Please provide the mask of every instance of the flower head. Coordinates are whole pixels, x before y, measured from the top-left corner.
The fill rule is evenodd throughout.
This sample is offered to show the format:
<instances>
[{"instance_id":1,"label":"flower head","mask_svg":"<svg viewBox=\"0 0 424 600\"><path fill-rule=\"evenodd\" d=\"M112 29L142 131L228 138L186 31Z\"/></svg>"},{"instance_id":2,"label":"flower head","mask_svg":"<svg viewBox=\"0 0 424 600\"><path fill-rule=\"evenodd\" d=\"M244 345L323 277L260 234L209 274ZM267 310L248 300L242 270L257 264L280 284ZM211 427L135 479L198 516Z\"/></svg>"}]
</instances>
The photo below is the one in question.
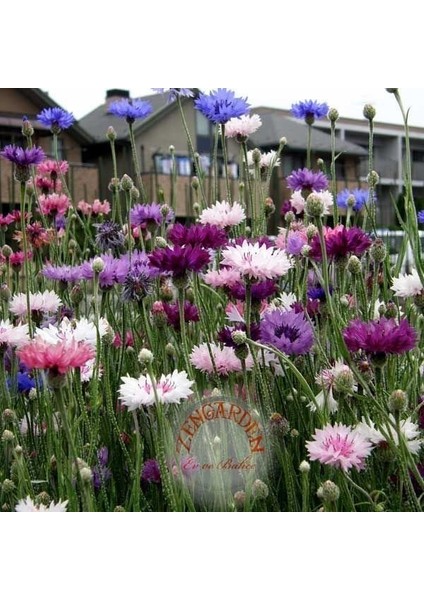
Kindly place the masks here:
<instances>
[{"instance_id":1,"label":"flower head","mask_svg":"<svg viewBox=\"0 0 424 600\"><path fill-rule=\"evenodd\" d=\"M81 266L70 266L66 265L60 266L47 265L42 269L41 274L48 279L59 281L63 283L69 283L74 284L83 279L82 269Z\"/></svg>"},{"instance_id":2,"label":"flower head","mask_svg":"<svg viewBox=\"0 0 424 600\"><path fill-rule=\"evenodd\" d=\"M126 119L128 123L132 124L137 119L143 119L153 112L153 107L149 102L138 99L121 99L110 104L109 109L109 113L117 117Z\"/></svg>"},{"instance_id":3,"label":"flower head","mask_svg":"<svg viewBox=\"0 0 424 600\"><path fill-rule=\"evenodd\" d=\"M130 210L130 222L132 227L140 227L143 229L157 229L163 222L170 223L175 216L172 210L169 211L165 218L162 213L160 204L154 202L150 204L137 204Z\"/></svg>"},{"instance_id":4,"label":"flower head","mask_svg":"<svg viewBox=\"0 0 424 600\"><path fill-rule=\"evenodd\" d=\"M66 374L70 369L84 366L86 362L94 357L95 351L93 347L86 342L78 342L74 339L67 339L59 340L55 343L50 343L46 341L38 335L27 344L21 347L17 352L19 358L24 365L29 369L47 369L54 374Z\"/></svg>"},{"instance_id":5,"label":"flower head","mask_svg":"<svg viewBox=\"0 0 424 600\"><path fill-rule=\"evenodd\" d=\"M166 375L162 375L158 381L153 381L149 375L146 376L142 375L138 379L131 377L122 377L123 382L119 389L119 398L122 404L127 406L128 410L132 411L136 410L142 406L149 406L154 404L157 399L161 404L178 403L183 399L187 399L193 392L191 388L195 382L189 380L185 371L179 372L175 369L172 374Z\"/></svg>"},{"instance_id":6,"label":"flower head","mask_svg":"<svg viewBox=\"0 0 424 600\"><path fill-rule=\"evenodd\" d=\"M150 483L161 484L161 475L159 466L158 462L154 459L149 459L145 461L142 470L141 477L141 481L145 483Z\"/></svg>"},{"instance_id":7,"label":"flower head","mask_svg":"<svg viewBox=\"0 0 424 600\"><path fill-rule=\"evenodd\" d=\"M346 189L338 193L337 198L337 205L342 208L346 208L351 207L353 211L358 212L365 206L366 206L369 200L369 191L365 189L356 188L351 190Z\"/></svg>"},{"instance_id":8,"label":"flower head","mask_svg":"<svg viewBox=\"0 0 424 600\"><path fill-rule=\"evenodd\" d=\"M7 346L19 347L25 344L29 339L28 324L14 326L7 320L0 320L0 348Z\"/></svg>"},{"instance_id":9,"label":"flower head","mask_svg":"<svg viewBox=\"0 0 424 600\"><path fill-rule=\"evenodd\" d=\"M179 331L181 327L179 309L179 305L176 303L163 303L162 306L167 318L168 323L175 329ZM199 321L199 313L197 307L189 302L190 301L185 301L184 306L184 322L195 322Z\"/></svg>"},{"instance_id":10,"label":"flower head","mask_svg":"<svg viewBox=\"0 0 424 600\"><path fill-rule=\"evenodd\" d=\"M338 260L348 257L349 255L362 256L371 245L373 240L359 227L355 227L347 228L343 225L337 225L334 229L327 228L324 233L324 238L326 249L328 259ZM311 240L311 250L310 255L314 260L322 260L321 244L318 234Z\"/></svg>"},{"instance_id":11,"label":"flower head","mask_svg":"<svg viewBox=\"0 0 424 600\"><path fill-rule=\"evenodd\" d=\"M198 272L210 262L210 257L208 252L201 248L188 245L182 247L177 245L173 248L162 248L154 250L149 257L150 265L159 269L161 273L170 274L174 277L185 277L188 271Z\"/></svg>"},{"instance_id":12,"label":"flower head","mask_svg":"<svg viewBox=\"0 0 424 600\"><path fill-rule=\"evenodd\" d=\"M236 97L234 92L223 88L219 88L208 94L200 94L198 98L195 102L195 108L201 112L206 118L214 123L227 123L231 118L239 117L246 114L250 108L246 98Z\"/></svg>"},{"instance_id":13,"label":"flower head","mask_svg":"<svg viewBox=\"0 0 424 600\"><path fill-rule=\"evenodd\" d=\"M262 124L260 116L256 114L252 115L244 115L240 117L230 119L225 125L225 136L229 138L236 138L237 141L245 141L253 133L257 131Z\"/></svg>"},{"instance_id":14,"label":"flower head","mask_svg":"<svg viewBox=\"0 0 424 600\"><path fill-rule=\"evenodd\" d=\"M62 302L58 295L53 291L47 291L42 292L30 293L29 297L30 311L45 314L52 313L56 313L62 304ZM21 318L27 316L27 298L25 293L20 293L13 296L9 304L9 309L11 313Z\"/></svg>"},{"instance_id":15,"label":"flower head","mask_svg":"<svg viewBox=\"0 0 424 600\"><path fill-rule=\"evenodd\" d=\"M418 223L422 224L423 222L424 224L424 210L420 211L419 210L417 217Z\"/></svg>"},{"instance_id":16,"label":"flower head","mask_svg":"<svg viewBox=\"0 0 424 600\"><path fill-rule=\"evenodd\" d=\"M34 146L35 147L25 149L14 145L8 145L0 152L0 156L14 164L16 168L15 174L18 181L25 182L31 178L30 166L40 164L45 158L44 152L40 147Z\"/></svg>"},{"instance_id":17,"label":"flower head","mask_svg":"<svg viewBox=\"0 0 424 600\"><path fill-rule=\"evenodd\" d=\"M27 498L19 501L16 506L15 509L16 512L66 512L67 508L68 500L63 502L60 500L56 504L52 501L48 507L43 504L36 505L28 495Z\"/></svg>"},{"instance_id":18,"label":"flower head","mask_svg":"<svg viewBox=\"0 0 424 600\"><path fill-rule=\"evenodd\" d=\"M315 100L306 100L292 105L291 110L292 114L297 118L304 119L308 124L312 124L316 119L321 119L326 116L329 110L329 106L325 103L319 103Z\"/></svg>"},{"instance_id":19,"label":"flower head","mask_svg":"<svg viewBox=\"0 0 424 600\"><path fill-rule=\"evenodd\" d=\"M193 97L194 95L193 91L189 88L151 88L156 92L161 94L168 93L168 102L175 101L179 97Z\"/></svg>"},{"instance_id":20,"label":"flower head","mask_svg":"<svg viewBox=\"0 0 424 600\"><path fill-rule=\"evenodd\" d=\"M274 247L267 248L265 244L261 245L258 243L252 244L246 241L241 245L237 245L234 247L228 247L222 251L223 259L221 263L223 266L227 266L239 272L241 276L257 280L274 279L286 274L293 265L285 252Z\"/></svg>"},{"instance_id":21,"label":"flower head","mask_svg":"<svg viewBox=\"0 0 424 600\"><path fill-rule=\"evenodd\" d=\"M277 309L265 312L262 318L260 328L260 338L263 343L272 345L282 352L289 355L299 355L308 353L312 348L314 341L314 333L311 325L305 318L303 313L292 310Z\"/></svg>"},{"instance_id":22,"label":"flower head","mask_svg":"<svg viewBox=\"0 0 424 600\"><path fill-rule=\"evenodd\" d=\"M365 468L365 460L371 453L373 446L358 428L352 428L339 423L335 425L328 425L321 429L316 429L312 441L307 442L306 446L311 460L318 460L321 464L328 465L341 469L346 472L353 467L359 471Z\"/></svg>"},{"instance_id":23,"label":"flower head","mask_svg":"<svg viewBox=\"0 0 424 600\"><path fill-rule=\"evenodd\" d=\"M366 353L377 357L389 354L401 354L409 351L415 348L417 341L417 334L415 330L406 319L401 319L398 324L394 319L388 319L384 317L377 321L364 322L358 319L351 322L345 329L343 333L344 340L348 349L352 352L356 352L362 350Z\"/></svg>"},{"instance_id":24,"label":"flower head","mask_svg":"<svg viewBox=\"0 0 424 600\"><path fill-rule=\"evenodd\" d=\"M97 245L101 252L105 252L110 249L118 249L123 247L125 243L125 237L122 228L119 224L112 221L104 221L106 222L93 224L97 228L97 232L95 239Z\"/></svg>"},{"instance_id":25,"label":"flower head","mask_svg":"<svg viewBox=\"0 0 424 600\"><path fill-rule=\"evenodd\" d=\"M217 374L221 376L226 376L233 373L242 371L242 364L239 358L236 356L234 348L226 346L221 347L215 344L202 343L198 346L194 346L190 356L190 363L197 369L208 374ZM250 355L246 361L246 368L251 369L253 365L253 360Z\"/></svg>"},{"instance_id":26,"label":"flower head","mask_svg":"<svg viewBox=\"0 0 424 600\"><path fill-rule=\"evenodd\" d=\"M177 222L168 233L168 239L175 245L183 246L188 244L192 246L199 246L206 249L216 249L228 244L228 237L224 231L215 225L205 224L207 225L197 224L187 227Z\"/></svg>"},{"instance_id":27,"label":"flower head","mask_svg":"<svg viewBox=\"0 0 424 600\"><path fill-rule=\"evenodd\" d=\"M403 275L401 274L393 279L393 284L390 289L394 291L396 297L406 298L420 295L424 290L421 280L416 269L413 269L411 274L407 274Z\"/></svg>"},{"instance_id":28,"label":"flower head","mask_svg":"<svg viewBox=\"0 0 424 600\"><path fill-rule=\"evenodd\" d=\"M39 204L42 214L52 217L61 216L65 215L71 205L69 198L66 195L53 193L48 195L41 195L39 198Z\"/></svg>"},{"instance_id":29,"label":"flower head","mask_svg":"<svg viewBox=\"0 0 424 600\"><path fill-rule=\"evenodd\" d=\"M245 209L237 202L234 202L231 206L228 201L217 201L216 204L208 208L204 209L200 215L200 223L205 224L214 225L223 229L229 227L238 225L246 219Z\"/></svg>"},{"instance_id":30,"label":"flower head","mask_svg":"<svg viewBox=\"0 0 424 600\"><path fill-rule=\"evenodd\" d=\"M67 129L72 126L75 120L74 116L70 113L59 107L49 108L43 109L41 113L37 116L37 120L43 125L50 128L53 133L58 134L62 130Z\"/></svg>"},{"instance_id":31,"label":"flower head","mask_svg":"<svg viewBox=\"0 0 424 600\"><path fill-rule=\"evenodd\" d=\"M397 447L400 442L395 420L393 416L390 416L390 423L385 423L377 428L371 421L369 425L362 417L362 421L357 428L373 445L378 446L381 444L385 445L388 439L392 439ZM418 424L412 422L411 417L400 421L400 433L404 436L406 444L412 454L418 454L424 442L422 438L418 439L420 432Z\"/></svg>"},{"instance_id":32,"label":"flower head","mask_svg":"<svg viewBox=\"0 0 424 600\"><path fill-rule=\"evenodd\" d=\"M318 172L314 172L306 168L291 172L291 175L287 177L287 185L294 191L308 190L309 191L320 192L327 189L329 184L326 175L320 171Z\"/></svg>"}]
</instances>

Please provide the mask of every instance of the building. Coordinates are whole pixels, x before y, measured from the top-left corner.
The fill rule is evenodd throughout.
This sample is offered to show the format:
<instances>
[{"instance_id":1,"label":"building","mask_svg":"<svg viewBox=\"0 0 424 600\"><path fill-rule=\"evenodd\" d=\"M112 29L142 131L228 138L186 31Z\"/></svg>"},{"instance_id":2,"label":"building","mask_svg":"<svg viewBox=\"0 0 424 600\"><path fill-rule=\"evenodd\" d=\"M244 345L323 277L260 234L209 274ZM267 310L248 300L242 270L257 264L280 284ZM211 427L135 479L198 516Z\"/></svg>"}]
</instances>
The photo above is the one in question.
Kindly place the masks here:
<instances>
[{"instance_id":1,"label":"building","mask_svg":"<svg viewBox=\"0 0 424 600\"><path fill-rule=\"evenodd\" d=\"M47 156L53 158L52 137L51 132L37 122L36 117L44 108L54 107L58 106L47 93L37 88L0 88L0 149L9 144L23 145L24 141L21 131L23 115L27 117L33 126L34 130L33 142L43 148ZM98 171L96 165L87 163L85 151L87 147L92 145L93 141L91 137L77 122L72 127L60 134L58 141L59 158L69 162L69 171L67 177L67 183L73 199L77 201L83 198L97 198L99 193L98 182ZM13 177L12 166L6 160L0 160L0 212L19 203L19 191L18 186Z\"/></svg>"}]
</instances>

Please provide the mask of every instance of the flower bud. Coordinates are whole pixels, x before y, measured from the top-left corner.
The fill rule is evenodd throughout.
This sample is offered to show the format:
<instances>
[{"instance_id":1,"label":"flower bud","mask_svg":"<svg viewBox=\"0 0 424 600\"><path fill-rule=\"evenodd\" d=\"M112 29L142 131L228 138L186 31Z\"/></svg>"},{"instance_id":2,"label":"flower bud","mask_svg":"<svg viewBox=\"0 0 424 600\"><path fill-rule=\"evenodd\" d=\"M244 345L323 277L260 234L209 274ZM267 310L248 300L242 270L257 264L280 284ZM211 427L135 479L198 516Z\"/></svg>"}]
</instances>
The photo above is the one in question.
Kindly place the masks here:
<instances>
[{"instance_id":1,"label":"flower bud","mask_svg":"<svg viewBox=\"0 0 424 600\"><path fill-rule=\"evenodd\" d=\"M364 117L370 121L371 122L375 118L376 112L375 108L370 104L366 104L364 107L363 112Z\"/></svg>"},{"instance_id":2,"label":"flower bud","mask_svg":"<svg viewBox=\"0 0 424 600\"><path fill-rule=\"evenodd\" d=\"M170 154L174 154L175 152L175 147L174 145L170 145L169 148L169 152Z\"/></svg>"},{"instance_id":3,"label":"flower bud","mask_svg":"<svg viewBox=\"0 0 424 600\"><path fill-rule=\"evenodd\" d=\"M259 149L257 148L255 148L252 152L252 157L253 163L259 165L261 161L262 157L262 155Z\"/></svg>"},{"instance_id":4,"label":"flower bud","mask_svg":"<svg viewBox=\"0 0 424 600\"><path fill-rule=\"evenodd\" d=\"M156 247L161 248L163 249L167 247L167 243L165 239L163 237L157 236L156 239Z\"/></svg>"},{"instance_id":5,"label":"flower bud","mask_svg":"<svg viewBox=\"0 0 424 600\"><path fill-rule=\"evenodd\" d=\"M131 201L135 203L139 200L140 196L140 192L139 191L134 185L130 190L129 192Z\"/></svg>"},{"instance_id":6,"label":"flower bud","mask_svg":"<svg viewBox=\"0 0 424 600\"><path fill-rule=\"evenodd\" d=\"M237 509L242 509L244 506L246 498L246 494L245 491L236 491L234 495L234 502Z\"/></svg>"},{"instance_id":7,"label":"flower bud","mask_svg":"<svg viewBox=\"0 0 424 600\"><path fill-rule=\"evenodd\" d=\"M252 495L254 499L258 499L260 500L265 499L268 497L269 493L269 489L267 485L261 480L257 478L252 485Z\"/></svg>"},{"instance_id":8,"label":"flower bud","mask_svg":"<svg viewBox=\"0 0 424 600\"><path fill-rule=\"evenodd\" d=\"M104 270L105 266L105 264L102 258L101 257L97 257L93 259L92 266L94 273L100 273Z\"/></svg>"},{"instance_id":9,"label":"flower bud","mask_svg":"<svg viewBox=\"0 0 424 600\"><path fill-rule=\"evenodd\" d=\"M9 245L5 245L1 248L1 252L5 259L9 258L12 254L13 253L12 249Z\"/></svg>"},{"instance_id":10,"label":"flower bud","mask_svg":"<svg viewBox=\"0 0 424 600\"><path fill-rule=\"evenodd\" d=\"M81 480L85 483L89 483L92 481L93 475L92 470L87 466L81 468L80 471Z\"/></svg>"},{"instance_id":11,"label":"flower bud","mask_svg":"<svg viewBox=\"0 0 424 600\"><path fill-rule=\"evenodd\" d=\"M13 432L9 430L5 429L7 430L4 430L1 437L1 441L6 444L14 442L15 438L15 436Z\"/></svg>"},{"instance_id":12,"label":"flower bud","mask_svg":"<svg viewBox=\"0 0 424 600\"><path fill-rule=\"evenodd\" d=\"M27 138L31 138L34 134L34 129L31 124L29 120L25 117L23 119L21 132L22 130L22 135Z\"/></svg>"},{"instance_id":13,"label":"flower bud","mask_svg":"<svg viewBox=\"0 0 424 600\"><path fill-rule=\"evenodd\" d=\"M339 118L339 114L338 110L334 108L330 108L328 112L327 117L330 121L331 122L336 122Z\"/></svg>"},{"instance_id":14,"label":"flower bud","mask_svg":"<svg viewBox=\"0 0 424 600\"><path fill-rule=\"evenodd\" d=\"M387 253L386 247L382 239L377 238L373 243L370 249L370 255L372 259L375 263L381 263L386 259Z\"/></svg>"},{"instance_id":15,"label":"flower bud","mask_svg":"<svg viewBox=\"0 0 424 600\"><path fill-rule=\"evenodd\" d=\"M398 389L398 390L393 391L388 400L388 407L391 413L398 413L403 411L407 404L407 397L406 393L402 390Z\"/></svg>"},{"instance_id":16,"label":"flower bud","mask_svg":"<svg viewBox=\"0 0 424 600\"><path fill-rule=\"evenodd\" d=\"M305 212L309 217L318 218L322 217L324 213L325 208L322 199L318 194L312 193L307 197L305 205Z\"/></svg>"},{"instance_id":17,"label":"flower bud","mask_svg":"<svg viewBox=\"0 0 424 600\"><path fill-rule=\"evenodd\" d=\"M240 345L245 344L247 340L247 336L246 332L237 330L231 333L231 337L233 341L236 345Z\"/></svg>"},{"instance_id":18,"label":"flower bud","mask_svg":"<svg viewBox=\"0 0 424 600\"><path fill-rule=\"evenodd\" d=\"M320 487L317 492L317 496L325 502L332 503L337 502L340 496L340 489L336 484L331 481L325 481Z\"/></svg>"},{"instance_id":19,"label":"flower bud","mask_svg":"<svg viewBox=\"0 0 424 600\"><path fill-rule=\"evenodd\" d=\"M347 270L353 275L359 275L361 272L362 268L360 259L356 256L352 255L349 259L347 265Z\"/></svg>"},{"instance_id":20,"label":"flower bud","mask_svg":"<svg viewBox=\"0 0 424 600\"><path fill-rule=\"evenodd\" d=\"M116 140L117 139L117 135L115 129L111 126L109 126L107 130L106 136L108 140L112 142Z\"/></svg>"},{"instance_id":21,"label":"flower bud","mask_svg":"<svg viewBox=\"0 0 424 600\"><path fill-rule=\"evenodd\" d=\"M114 192L119 191L121 186L119 178L112 178L109 183L108 186L109 191Z\"/></svg>"},{"instance_id":22,"label":"flower bud","mask_svg":"<svg viewBox=\"0 0 424 600\"><path fill-rule=\"evenodd\" d=\"M9 301L11 296L11 292L8 286L5 283L0 285L0 299L6 302L8 302Z\"/></svg>"},{"instance_id":23,"label":"flower bud","mask_svg":"<svg viewBox=\"0 0 424 600\"><path fill-rule=\"evenodd\" d=\"M147 348L143 348L139 353L138 358L139 361L142 366L145 367L152 364L153 362L154 357L152 352L148 349Z\"/></svg>"},{"instance_id":24,"label":"flower bud","mask_svg":"<svg viewBox=\"0 0 424 600\"><path fill-rule=\"evenodd\" d=\"M318 233L318 230L316 226L312 224L310 224L306 229L306 231L307 239L310 240Z\"/></svg>"},{"instance_id":25,"label":"flower bud","mask_svg":"<svg viewBox=\"0 0 424 600\"><path fill-rule=\"evenodd\" d=\"M16 421L16 414L14 410L8 408L4 410L2 414L2 417L5 423L12 423Z\"/></svg>"},{"instance_id":26,"label":"flower bud","mask_svg":"<svg viewBox=\"0 0 424 600\"><path fill-rule=\"evenodd\" d=\"M193 176L191 180L191 187L195 190L197 190L199 187L199 180L197 176Z\"/></svg>"},{"instance_id":27,"label":"flower bud","mask_svg":"<svg viewBox=\"0 0 424 600\"><path fill-rule=\"evenodd\" d=\"M130 176L129 176L126 174L125 173L121 179L120 184L123 190L126 191L130 191L131 189L134 185L133 181Z\"/></svg>"},{"instance_id":28,"label":"flower bud","mask_svg":"<svg viewBox=\"0 0 424 600\"><path fill-rule=\"evenodd\" d=\"M289 212L285 213L284 218L285 222L288 224L292 223L295 219L295 215L293 211L287 211Z\"/></svg>"},{"instance_id":29,"label":"flower bud","mask_svg":"<svg viewBox=\"0 0 424 600\"><path fill-rule=\"evenodd\" d=\"M355 382L353 373L347 365L342 369L334 377L334 388L338 393L345 394L352 394L353 388Z\"/></svg>"},{"instance_id":30,"label":"flower bud","mask_svg":"<svg viewBox=\"0 0 424 600\"><path fill-rule=\"evenodd\" d=\"M70 299L73 306L78 306L82 301L84 297L84 294L82 289L80 285L76 284L77 285L74 285L70 292Z\"/></svg>"},{"instance_id":31,"label":"flower bud","mask_svg":"<svg viewBox=\"0 0 424 600\"><path fill-rule=\"evenodd\" d=\"M367 181L370 187L374 188L375 187L378 185L380 179L378 174L376 171L371 171L368 175L367 177Z\"/></svg>"},{"instance_id":32,"label":"flower bud","mask_svg":"<svg viewBox=\"0 0 424 600\"><path fill-rule=\"evenodd\" d=\"M5 479L2 484L2 489L3 493L7 494L11 493L15 491L16 487L15 483L11 480L9 479Z\"/></svg>"},{"instance_id":33,"label":"flower bud","mask_svg":"<svg viewBox=\"0 0 424 600\"><path fill-rule=\"evenodd\" d=\"M299 471L303 474L309 474L311 468L309 463L306 461L302 461L300 465L299 466Z\"/></svg>"}]
</instances>

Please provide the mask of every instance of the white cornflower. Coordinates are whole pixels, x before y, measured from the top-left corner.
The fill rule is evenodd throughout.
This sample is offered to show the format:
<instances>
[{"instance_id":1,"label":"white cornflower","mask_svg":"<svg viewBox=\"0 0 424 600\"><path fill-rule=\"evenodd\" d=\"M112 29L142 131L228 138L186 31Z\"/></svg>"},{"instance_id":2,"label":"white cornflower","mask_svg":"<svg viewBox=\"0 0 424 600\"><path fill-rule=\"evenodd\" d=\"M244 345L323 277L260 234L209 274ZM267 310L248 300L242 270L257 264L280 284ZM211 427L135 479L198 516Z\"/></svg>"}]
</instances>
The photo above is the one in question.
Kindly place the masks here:
<instances>
[{"instance_id":1,"label":"white cornflower","mask_svg":"<svg viewBox=\"0 0 424 600\"><path fill-rule=\"evenodd\" d=\"M390 289L395 292L395 296L403 298L412 297L420 295L424 289L419 276L416 270L417 269L413 269L411 274L401 275L393 279L393 284Z\"/></svg>"},{"instance_id":2,"label":"white cornflower","mask_svg":"<svg viewBox=\"0 0 424 600\"><path fill-rule=\"evenodd\" d=\"M388 439L392 439L397 447L399 444L399 439L395 423L392 417L390 417L390 424L380 425L378 430L372 421L369 426L363 417L361 422L357 428L365 436L376 446L382 443L386 443ZM423 438L417 439L420 434L420 432L418 424L412 422L411 417L400 421L400 430L405 439L407 447L412 454L418 454L424 441Z\"/></svg>"},{"instance_id":3,"label":"white cornflower","mask_svg":"<svg viewBox=\"0 0 424 600\"><path fill-rule=\"evenodd\" d=\"M0 349L3 345L8 346L19 347L29 341L28 324L13 326L9 320L2 320L0 323Z\"/></svg>"},{"instance_id":4,"label":"white cornflower","mask_svg":"<svg viewBox=\"0 0 424 600\"><path fill-rule=\"evenodd\" d=\"M143 406L149 406L155 403L156 395L159 402L164 404L177 403L179 404L182 399L187 399L193 392L191 388L194 382L189 380L185 371L179 372L175 369L172 374L164 375L157 382L153 382L149 375L146 376L142 375L138 379L131 377L122 377L123 384L119 387L119 399L131 412Z\"/></svg>"},{"instance_id":5,"label":"white cornflower","mask_svg":"<svg viewBox=\"0 0 424 600\"><path fill-rule=\"evenodd\" d=\"M230 267L239 272L241 276L260 281L267 279L274 279L286 274L292 268L293 264L285 252L274 247L267 248L265 244L261 245L258 243L251 244L246 239L243 244L225 248L222 252L224 259L220 264Z\"/></svg>"},{"instance_id":6,"label":"white cornflower","mask_svg":"<svg viewBox=\"0 0 424 600\"><path fill-rule=\"evenodd\" d=\"M234 202L232 205L227 201L218 202L208 208L204 209L200 215L199 219L201 224L207 224L214 225L220 228L224 228L238 225L246 219L245 209L238 202Z\"/></svg>"},{"instance_id":7,"label":"white cornflower","mask_svg":"<svg viewBox=\"0 0 424 600\"><path fill-rule=\"evenodd\" d=\"M56 504L52 501L48 507L42 504L41 503L38 507L28 495L27 498L19 501L16 506L15 509L16 512L66 512L67 508L68 500L62 502L61 500Z\"/></svg>"},{"instance_id":8,"label":"white cornflower","mask_svg":"<svg viewBox=\"0 0 424 600\"><path fill-rule=\"evenodd\" d=\"M57 312L57 311L62 304L62 302L58 295L53 291L46 291L42 292L30 293L29 298L29 302L31 311L36 311L44 314ZM21 317L25 317L27 314L27 298L25 293L20 293L13 296L9 304L9 309L12 314Z\"/></svg>"}]
</instances>

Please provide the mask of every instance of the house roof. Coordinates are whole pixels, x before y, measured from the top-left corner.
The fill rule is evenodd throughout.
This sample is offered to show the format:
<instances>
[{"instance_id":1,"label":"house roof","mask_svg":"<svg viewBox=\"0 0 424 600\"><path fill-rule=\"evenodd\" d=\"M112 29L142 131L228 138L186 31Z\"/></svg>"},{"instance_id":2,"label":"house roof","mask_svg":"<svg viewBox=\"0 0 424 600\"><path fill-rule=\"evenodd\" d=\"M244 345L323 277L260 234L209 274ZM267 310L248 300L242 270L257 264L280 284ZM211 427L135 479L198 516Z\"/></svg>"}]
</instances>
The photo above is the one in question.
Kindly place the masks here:
<instances>
[{"instance_id":1,"label":"house roof","mask_svg":"<svg viewBox=\"0 0 424 600\"><path fill-rule=\"evenodd\" d=\"M112 115L108 113L108 102L105 102L81 119L80 122L86 131L93 137L96 142L104 142L106 139L106 133L109 126L113 127L117 135L117 140L126 141L129 139L128 125L126 120ZM146 129L168 113L176 109L176 102L169 103L166 94L156 94L141 97L142 100L150 102L153 108L152 113L145 119L141 121L136 121L134 125L134 134L137 134Z\"/></svg>"},{"instance_id":2,"label":"house roof","mask_svg":"<svg viewBox=\"0 0 424 600\"><path fill-rule=\"evenodd\" d=\"M287 116L277 109L272 109L265 107L258 107L251 110L252 115L254 113L261 115L262 125L258 131L251 135L249 139L251 145L262 148L271 146L278 147L281 137L286 137L288 148L295 150L305 150L307 141L307 126L306 124L291 117ZM311 147L313 151L330 153L331 149L331 135L312 126ZM360 156L366 156L368 151L356 144L336 138L336 152Z\"/></svg>"},{"instance_id":3,"label":"house roof","mask_svg":"<svg viewBox=\"0 0 424 600\"><path fill-rule=\"evenodd\" d=\"M40 106L40 110L47 107L47 108L60 107L60 105L56 102L45 92L39 88L19 88L21 93L24 95L36 105ZM71 135L81 144L88 144L93 142L91 136L80 126L79 122L75 122L67 131ZM48 129L40 124L37 124L37 129ZM21 119L19 124L22 124Z\"/></svg>"}]
</instances>

